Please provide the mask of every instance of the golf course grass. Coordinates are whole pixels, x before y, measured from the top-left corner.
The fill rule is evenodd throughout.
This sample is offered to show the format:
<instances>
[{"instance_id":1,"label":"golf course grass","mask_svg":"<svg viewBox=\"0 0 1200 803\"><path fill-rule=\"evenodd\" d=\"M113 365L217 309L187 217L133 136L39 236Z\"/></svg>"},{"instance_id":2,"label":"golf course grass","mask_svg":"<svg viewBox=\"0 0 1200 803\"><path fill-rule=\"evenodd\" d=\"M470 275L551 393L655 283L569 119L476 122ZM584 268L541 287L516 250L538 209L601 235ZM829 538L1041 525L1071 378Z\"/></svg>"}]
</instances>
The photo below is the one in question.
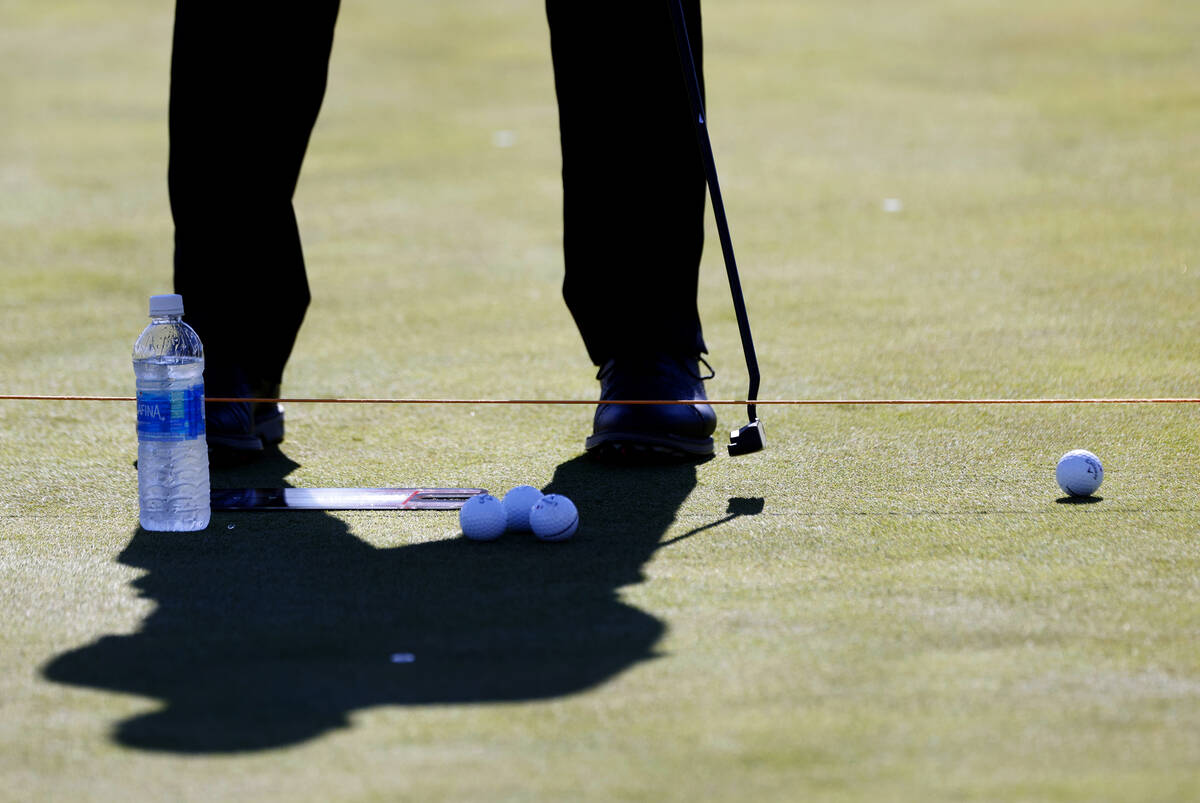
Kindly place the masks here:
<instances>
[{"instance_id":1,"label":"golf course grass","mask_svg":"<svg viewBox=\"0 0 1200 803\"><path fill-rule=\"evenodd\" d=\"M723 455L724 433L745 423L744 407L719 406L718 457L697 465L608 469L583 457L591 406L289 404L283 449L256 466L213 473L213 485L547 487L575 499L583 522L575 538L555 545L513 534L483 545L461 538L454 512L218 513L201 534L154 534L137 528L134 410L129 402L0 401L0 800L1193 801L1200 798L1200 404L760 406L768 449L736 459ZM1200 385L1200 5L1186 0L831 1L705 0L709 123L768 400L1197 398ZM314 297L283 386L291 397L594 399L595 373L563 303L557 117L542 3L523 0L344 1L326 98L295 198ZM171 291L172 229L165 188L171 3L0 2L0 394L132 395L131 351L152 293ZM699 296L717 400L745 396L745 369L716 234L710 230ZM1073 503L1055 485L1054 462L1073 447L1095 451L1106 471L1096 498ZM595 124L633 136L639 121L601 107Z\"/></svg>"}]
</instances>

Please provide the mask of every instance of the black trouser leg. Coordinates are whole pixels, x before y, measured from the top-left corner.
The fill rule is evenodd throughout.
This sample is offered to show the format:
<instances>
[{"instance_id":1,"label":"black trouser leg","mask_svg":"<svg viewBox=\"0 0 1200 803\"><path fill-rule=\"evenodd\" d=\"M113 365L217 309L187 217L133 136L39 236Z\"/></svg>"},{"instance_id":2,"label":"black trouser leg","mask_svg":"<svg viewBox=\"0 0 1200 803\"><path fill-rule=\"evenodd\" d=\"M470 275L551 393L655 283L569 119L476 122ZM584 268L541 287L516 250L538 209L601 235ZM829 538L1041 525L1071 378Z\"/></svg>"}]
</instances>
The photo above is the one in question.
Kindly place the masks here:
<instances>
[{"instance_id":1,"label":"black trouser leg","mask_svg":"<svg viewBox=\"0 0 1200 803\"><path fill-rule=\"evenodd\" d=\"M578 0L547 0L562 145L564 200L565 299L581 333L591 359L599 365L612 356L658 351L690 356L705 351L696 302L698 271L704 231L705 179L669 13L665 0L615 0L603 3L583 3ZM699 0L685 0L684 6L698 65L701 53Z\"/></svg>"},{"instance_id":2,"label":"black trouser leg","mask_svg":"<svg viewBox=\"0 0 1200 803\"><path fill-rule=\"evenodd\" d=\"M170 154L168 181L175 231L175 289L184 297L186 316L205 344L209 376L220 384L236 367L253 383L278 383L310 299L292 198L307 145L323 96L339 0L309 0L303 3L214 0L177 0L172 59L169 120Z\"/></svg>"}]
</instances>

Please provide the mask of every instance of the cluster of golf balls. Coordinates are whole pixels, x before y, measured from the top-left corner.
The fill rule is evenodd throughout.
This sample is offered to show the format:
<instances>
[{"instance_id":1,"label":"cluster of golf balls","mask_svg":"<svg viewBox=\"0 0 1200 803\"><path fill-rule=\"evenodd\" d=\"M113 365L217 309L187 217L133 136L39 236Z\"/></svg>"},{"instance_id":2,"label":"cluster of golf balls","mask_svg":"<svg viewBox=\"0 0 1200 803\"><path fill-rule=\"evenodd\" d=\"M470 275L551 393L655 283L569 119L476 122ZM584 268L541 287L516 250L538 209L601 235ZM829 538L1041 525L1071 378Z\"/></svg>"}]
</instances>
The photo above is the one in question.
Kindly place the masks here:
<instances>
[{"instance_id":1,"label":"cluster of golf balls","mask_svg":"<svg viewBox=\"0 0 1200 803\"><path fill-rule=\"evenodd\" d=\"M533 486L520 485L511 489L500 499L487 493L471 497L460 510L460 526L465 538L477 541L493 541L506 532L531 532L542 541L561 541L571 537L578 530L579 518L577 508L568 497L558 494L544 494Z\"/></svg>"}]
</instances>

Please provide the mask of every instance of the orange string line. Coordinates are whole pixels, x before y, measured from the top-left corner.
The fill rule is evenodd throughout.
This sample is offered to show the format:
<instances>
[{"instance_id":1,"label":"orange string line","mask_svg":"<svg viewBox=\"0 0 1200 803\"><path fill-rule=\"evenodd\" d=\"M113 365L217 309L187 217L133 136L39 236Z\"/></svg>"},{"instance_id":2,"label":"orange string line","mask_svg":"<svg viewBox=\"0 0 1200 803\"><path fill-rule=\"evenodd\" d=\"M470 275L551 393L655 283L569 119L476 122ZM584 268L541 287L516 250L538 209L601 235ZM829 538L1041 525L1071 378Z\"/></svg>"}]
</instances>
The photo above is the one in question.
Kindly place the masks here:
<instances>
[{"instance_id":1,"label":"orange string line","mask_svg":"<svg viewBox=\"0 0 1200 803\"><path fill-rule=\"evenodd\" d=\"M1200 398L1053 398L1011 399L980 398L976 399L780 399L748 400L604 400L605 404L628 405L692 405L699 404L722 405L790 405L801 406L854 405L862 406L879 405L1012 405L1085 404L1200 404ZM596 405L598 400L560 399L346 398L262 398L206 397L206 402L234 402L308 404L389 404L412 405ZM0 400L128 402L137 401L135 396L32 395L0 395Z\"/></svg>"}]
</instances>

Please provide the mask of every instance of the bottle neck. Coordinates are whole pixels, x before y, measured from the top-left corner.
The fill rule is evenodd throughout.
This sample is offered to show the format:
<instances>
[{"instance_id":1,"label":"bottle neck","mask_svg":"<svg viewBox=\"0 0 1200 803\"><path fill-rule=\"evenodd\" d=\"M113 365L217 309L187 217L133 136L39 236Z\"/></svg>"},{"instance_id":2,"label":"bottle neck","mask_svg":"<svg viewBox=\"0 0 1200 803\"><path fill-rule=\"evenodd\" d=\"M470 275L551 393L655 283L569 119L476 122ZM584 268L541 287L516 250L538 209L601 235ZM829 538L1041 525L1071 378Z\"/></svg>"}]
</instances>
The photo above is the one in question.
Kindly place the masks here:
<instances>
[{"instance_id":1,"label":"bottle neck","mask_svg":"<svg viewBox=\"0 0 1200 803\"><path fill-rule=\"evenodd\" d=\"M150 315L150 320L152 324L157 323L177 323L182 321L182 314L173 314L157 315Z\"/></svg>"}]
</instances>

